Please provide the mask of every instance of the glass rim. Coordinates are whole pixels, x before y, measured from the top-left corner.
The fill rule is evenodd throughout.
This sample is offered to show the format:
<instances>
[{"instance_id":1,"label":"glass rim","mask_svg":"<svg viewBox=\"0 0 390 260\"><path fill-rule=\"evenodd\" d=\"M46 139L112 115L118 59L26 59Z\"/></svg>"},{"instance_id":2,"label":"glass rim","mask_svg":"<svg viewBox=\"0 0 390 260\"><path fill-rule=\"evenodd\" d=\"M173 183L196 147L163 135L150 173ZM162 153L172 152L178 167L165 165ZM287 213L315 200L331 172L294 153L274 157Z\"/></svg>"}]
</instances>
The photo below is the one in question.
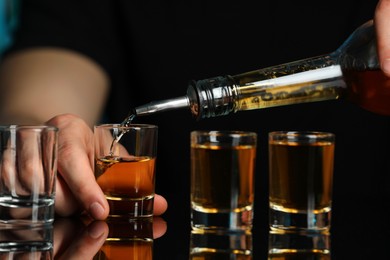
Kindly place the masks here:
<instances>
[{"instance_id":1,"label":"glass rim","mask_svg":"<svg viewBox=\"0 0 390 260\"><path fill-rule=\"evenodd\" d=\"M56 131L60 130L56 127L51 125L1 125L0 127L0 131L7 131L26 130L31 130L38 131L47 130L52 131Z\"/></svg>"},{"instance_id":2,"label":"glass rim","mask_svg":"<svg viewBox=\"0 0 390 260\"><path fill-rule=\"evenodd\" d=\"M321 139L334 140L335 138L335 134L330 132L320 131L306 130L300 131L295 130L293 131L273 131L268 133L269 139L276 140L281 140L279 139L287 140L287 141L291 140L291 141L304 138L304 139L309 140L316 140Z\"/></svg>"},{"instance_id":3,"label":"glass rim","mask_svg":"<svg viewBox=\"0 0 390 260\"><path fill-rule=\"evenodd\" d=\"M201 136L199 135L206 136L228 136L235 137L252 136L257 137L257 133L251 131L235 130L193 130L195 131L191 131L191 135L196 135Z\"/></svg>"},{"instance_id":4,"label":"glass rim","mask_svg":"<svg viewBox=\"0 0 390 260\"><path fill-rule=\"evenodd\" d=\"M118 123L106 123L104 124L100 124L94 125L94 128L102 128L109 129L113 128L118 129L157 129L158 127L157 125L151 124L136 124L122 125Z\"/></svg>"}]
</instances>

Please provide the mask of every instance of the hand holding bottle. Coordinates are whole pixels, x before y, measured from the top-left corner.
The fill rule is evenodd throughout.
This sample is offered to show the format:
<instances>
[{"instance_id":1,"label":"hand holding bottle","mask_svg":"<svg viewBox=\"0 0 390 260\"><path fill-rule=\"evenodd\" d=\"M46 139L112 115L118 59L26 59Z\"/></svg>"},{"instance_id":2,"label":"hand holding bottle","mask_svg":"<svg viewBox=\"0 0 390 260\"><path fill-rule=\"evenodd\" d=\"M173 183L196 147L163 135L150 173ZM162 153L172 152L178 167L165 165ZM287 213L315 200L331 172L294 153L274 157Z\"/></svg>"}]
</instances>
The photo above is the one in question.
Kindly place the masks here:
<instances>
[{"instance_id":1,"label":"hand holding bottle","mask_svg":"<svg viewBox=\"0 0 390 260\"><path fill-rule=\"evenodd\" d=\"M379 0L377 6L374 19L376 30L377 35L378 55L381 68L386 75L390 78L390 0Z\"/></svg>"},{"instance_id":2,"label":"hand holding bottle","mask_svg":"<svg viewBox=\"0 0 390 260\"><path fill-rule=\"evenodd\" d=\"M369 111L379 114L390 116L390 4L390 0L380 0L374 20L368 21L356 29L339 48L332 52L322 55L234 75L221 76L205 79L190 82L186 96L179 98L153 102L135 108L132 117L180 108L187 107L196 118L200 119L227 115L234 112L296 104L337 99L346 99Z\"/></svg>"}]
</instances>

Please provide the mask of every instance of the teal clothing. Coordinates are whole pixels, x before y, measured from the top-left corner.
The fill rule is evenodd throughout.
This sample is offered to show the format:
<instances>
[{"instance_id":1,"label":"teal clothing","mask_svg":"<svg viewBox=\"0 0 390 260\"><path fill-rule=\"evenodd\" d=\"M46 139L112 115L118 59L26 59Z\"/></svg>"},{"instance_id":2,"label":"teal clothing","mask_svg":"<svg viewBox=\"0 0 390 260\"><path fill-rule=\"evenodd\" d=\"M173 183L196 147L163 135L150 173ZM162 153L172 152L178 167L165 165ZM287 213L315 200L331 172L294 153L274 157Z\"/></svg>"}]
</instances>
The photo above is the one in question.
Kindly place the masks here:
<instances>
[{"instance_id":1,"label":"teal clothing","mask_svg":"<svg viewBox=\"0 0 390 260\"><path fill-rule=\"evenodd\" d=\"M12 41L12 34L15 29L16 28L18 23L18 19L19 1L17 0L0 0L0 55L11 45Z\"/></svg>"}]
</instances>

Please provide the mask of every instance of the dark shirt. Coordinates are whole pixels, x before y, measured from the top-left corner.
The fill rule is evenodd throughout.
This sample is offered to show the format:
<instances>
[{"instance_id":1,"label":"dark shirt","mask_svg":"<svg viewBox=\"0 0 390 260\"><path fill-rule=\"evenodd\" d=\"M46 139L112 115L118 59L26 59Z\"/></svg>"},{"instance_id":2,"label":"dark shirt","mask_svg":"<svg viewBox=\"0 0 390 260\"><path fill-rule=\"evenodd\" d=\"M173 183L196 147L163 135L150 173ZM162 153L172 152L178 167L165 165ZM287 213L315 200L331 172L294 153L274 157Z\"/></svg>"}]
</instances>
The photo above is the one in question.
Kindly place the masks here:
<instances>
[{"instance_id":1,"label":"dark shirt","mask_svg":"<svg viewBox=\"0 0 390 260\"><path fill-rule=\"evenodd\" d=\"M105 112L108 122L122 122L131 108L152 101L185 95L188 81L223 75L232 75L260 68L327 53L334 50L360 25L373 17L376 1L371 0L303 1L226 1L219 3L215 1L182 1L76 0L50 1L50 0L23 1L22 19L13 50L37 46L49 46L69 48L95 59L107 72L111 80L111 89ZM360 211L360 218L375 222L368 212L376 210L379 215L388 216L388 210L380 206L384 201L388 204L390 192L390 118L370 113L351 103L344 101L328 101L315 103L263 109L254 111L239 112L233 115L199 121L192 118L188 110L167 112L162 114L136 119L141 123L152 123L159 126L159 141L157 165L157 191L168 199L171 209L165 214L182 214L185 219L189 212L189 135L191 130L204 129L214 130L223 129L246 130L258 133L258 156L256 170L256 181L255 222L266 217L268 205L268 180L267 133L274 130L316 130L336 133L336 150L334 180L334 201L333 210L343 212L333 222L333 226L343 226L345 232L357 232L353 228L359 221L351 222L350 213Z\"/></svg>"}]
</instances>

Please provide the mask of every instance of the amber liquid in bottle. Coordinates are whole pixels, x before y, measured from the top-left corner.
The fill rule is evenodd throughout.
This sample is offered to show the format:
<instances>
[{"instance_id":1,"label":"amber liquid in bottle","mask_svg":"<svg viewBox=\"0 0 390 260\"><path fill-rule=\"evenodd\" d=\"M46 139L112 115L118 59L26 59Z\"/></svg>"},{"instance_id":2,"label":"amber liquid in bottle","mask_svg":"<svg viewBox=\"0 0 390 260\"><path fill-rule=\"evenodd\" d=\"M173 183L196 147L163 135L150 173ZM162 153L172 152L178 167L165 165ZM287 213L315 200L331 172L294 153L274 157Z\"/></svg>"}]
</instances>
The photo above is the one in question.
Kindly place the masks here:
<instances>
[{"instance_id":1,"label":"amber liquid in bottle","mask_svg":"<svg viewBox=\"0 0 390 260\"><path fill-rule=\"evenodd\" d=\"M375 113L390 116L390 78L386 77L382 71L378 69L379 70L351 71L344 71L345 80L349 86L348 91L348 98L353 102L357 104L363 108Z\"/></svg>"}]
</instances>

